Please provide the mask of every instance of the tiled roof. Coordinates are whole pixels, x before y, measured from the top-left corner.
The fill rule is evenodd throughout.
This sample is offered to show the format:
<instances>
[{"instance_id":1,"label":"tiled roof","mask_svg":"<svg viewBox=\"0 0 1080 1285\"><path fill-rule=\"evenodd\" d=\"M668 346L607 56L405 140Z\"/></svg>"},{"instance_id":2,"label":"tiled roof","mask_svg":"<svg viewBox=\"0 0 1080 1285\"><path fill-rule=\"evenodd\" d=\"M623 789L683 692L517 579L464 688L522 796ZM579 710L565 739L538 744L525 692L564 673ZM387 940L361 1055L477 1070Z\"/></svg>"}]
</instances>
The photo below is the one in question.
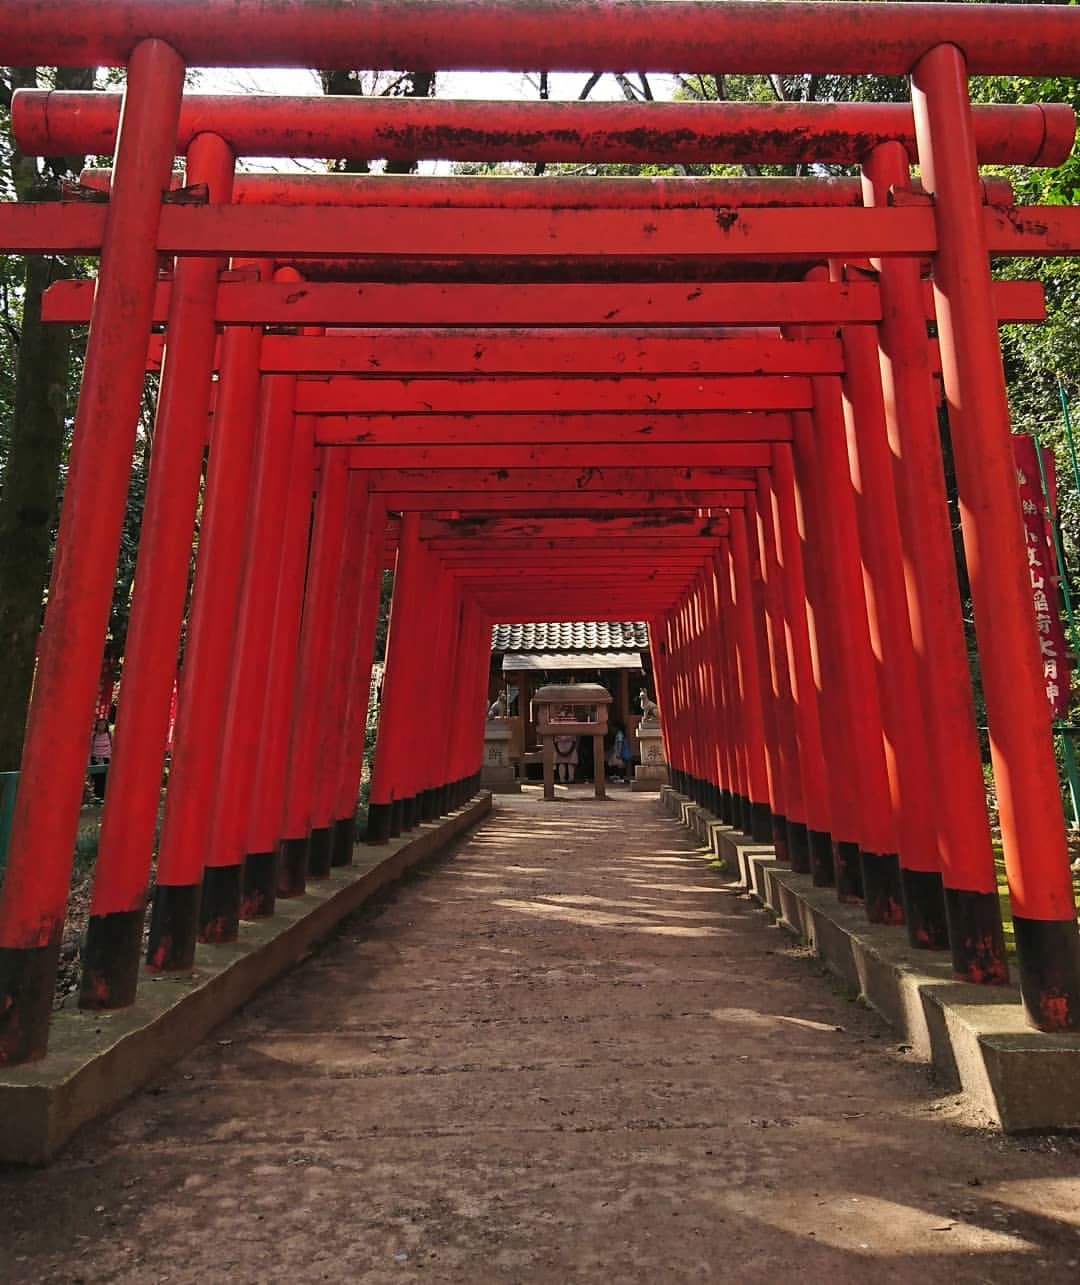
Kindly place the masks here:
<instances>
[{"instance_id":1,"label":"tiled roof","mask_svg":"<svg viewBox=\"0 0 1080 1285\"><path fill-rule=\"evenodd\" d=\"M645 650L648 646L648 633L646 622L564 622L558 623L541 622L518 624L499 624L492 627L492 651L537 651L548 652L558 650L595 651L608 650Z\"/></svg>"}]
</instances>

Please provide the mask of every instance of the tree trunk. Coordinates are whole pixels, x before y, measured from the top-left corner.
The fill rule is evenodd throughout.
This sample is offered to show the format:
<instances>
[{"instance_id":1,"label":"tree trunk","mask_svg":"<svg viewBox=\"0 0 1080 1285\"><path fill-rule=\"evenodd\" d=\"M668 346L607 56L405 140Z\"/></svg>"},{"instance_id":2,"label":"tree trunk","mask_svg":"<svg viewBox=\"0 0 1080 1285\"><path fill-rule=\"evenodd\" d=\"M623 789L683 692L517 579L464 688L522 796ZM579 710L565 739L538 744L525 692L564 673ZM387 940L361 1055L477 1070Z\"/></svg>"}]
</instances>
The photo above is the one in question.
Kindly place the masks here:
<instances>
[{"instance_id":1,"label":"tree trunk","mask_svg":"<svg viewBox=\"0 0 1080 1285\"><path fill-rule=\"evenodd\" d=\"M41 295L50 282L70 272L65 260L48 257L26 258L24 270L25 290L9 454L0 492L0 770L17 770L21 758L27 709L33 680L36 647L50 567L51 543L66 427L71 341L70 328L41 324ZM12 165L19 199L56 199L57 183L42 180L34 163L16 155ZM58 88L90 87L92 72L66 68L57 78ZM37 84L36 69L12 69L12 88ZM72 729L72 734L83 738L88 729Z\"/></svg>"}]
</instances>

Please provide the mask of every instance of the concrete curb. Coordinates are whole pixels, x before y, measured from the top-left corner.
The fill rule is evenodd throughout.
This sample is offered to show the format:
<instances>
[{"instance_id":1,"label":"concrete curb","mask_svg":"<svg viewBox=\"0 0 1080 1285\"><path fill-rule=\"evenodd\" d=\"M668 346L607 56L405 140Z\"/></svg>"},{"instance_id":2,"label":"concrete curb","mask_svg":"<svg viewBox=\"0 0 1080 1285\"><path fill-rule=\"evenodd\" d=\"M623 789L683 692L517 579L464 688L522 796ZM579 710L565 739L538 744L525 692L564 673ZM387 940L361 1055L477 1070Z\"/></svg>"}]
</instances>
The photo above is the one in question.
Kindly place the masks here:
<instances>
[{"instance_id":1,"label":"concrete curb","mask_svg":"<svg viewBox=\"0 0 1080 1285\"><path fill-rule=\"evenodd\" d=\"M54 1015L48 1058L39 1062L0 1071L0 1163L42 1165L52 1158L79 1127L111 1110L159 1071L189 1051L261 989L290 969L333 931L337 924L412 866L442 851L491 811L491 794L485 791L456 812L379 847L356 846L353 866L333 869L329 878L310 885L304 897L279 901L274 919L243 924L238 943L198 947L194 972L145 977L135 1006L107 1013L63 1009Z\"/></svg>"},{"instance_id":2,"label":"concrete curb","mask_svg":"<svg viewBox=\"0 0 1080 1285\"><path fill-rule=\"evenodd\" d=\"M984 988L953 980L947 955L911 949L902 930L867 923L862 907L838 903L834 889L813 887L810 876L795 874L776 859L773 847L755 842L668 787L661 792L660 807L682 821L725 866L736 882L777 917L782 925L814 949L826 966L878 1011L920 1058L933 1064L947 1090L962 1092L1006 1133L1080 1129L1080 1036L1048 1036L1026 1026L1016 988Z\"/></svg>"}]
</instances>

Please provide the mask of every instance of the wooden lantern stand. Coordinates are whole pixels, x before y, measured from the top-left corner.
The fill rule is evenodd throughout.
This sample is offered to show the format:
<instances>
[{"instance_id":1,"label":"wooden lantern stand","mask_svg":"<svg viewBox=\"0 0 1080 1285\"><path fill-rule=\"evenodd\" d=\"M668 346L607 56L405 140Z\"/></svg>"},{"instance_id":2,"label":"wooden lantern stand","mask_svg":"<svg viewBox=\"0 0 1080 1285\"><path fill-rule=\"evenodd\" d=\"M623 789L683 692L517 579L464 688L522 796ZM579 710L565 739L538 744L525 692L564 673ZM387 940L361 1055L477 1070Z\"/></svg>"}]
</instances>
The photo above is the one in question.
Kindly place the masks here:
<instances>
[{"instance_id":1,"label":"wooden lantern stand","mask_svg":"<svg viewBox=\"0 0 1080 1285\"><path fill-rule=\"evenodd\" d=\"M606 799L605 779L604 740L608 725L608 707L612 702L612 696L600 684L550 684L538 689L532 698L537 720L537 733L542 746L544 774L544 799L555 799L554 760L554 739L560 735L591 736L593 740L594 758L594 794L597 799Z\"/></svg>"}]
</instances>

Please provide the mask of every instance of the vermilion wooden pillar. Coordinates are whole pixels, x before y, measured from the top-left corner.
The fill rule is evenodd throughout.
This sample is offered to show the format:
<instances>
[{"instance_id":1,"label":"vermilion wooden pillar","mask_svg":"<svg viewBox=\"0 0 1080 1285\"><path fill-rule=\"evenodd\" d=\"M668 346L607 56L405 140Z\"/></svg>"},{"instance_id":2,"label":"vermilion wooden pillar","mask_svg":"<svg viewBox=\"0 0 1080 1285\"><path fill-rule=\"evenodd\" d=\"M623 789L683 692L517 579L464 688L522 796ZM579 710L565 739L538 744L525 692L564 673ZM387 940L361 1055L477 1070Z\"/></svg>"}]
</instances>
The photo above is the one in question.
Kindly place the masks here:
<instances>
[{"instance_id":1,"label":"vermilion wooden pillar","mask_svg":"<svg viewBox=\"0 0 1080 1285\"><path fill-rule=\"evenodd\" d=\"M805 769L803 757L817 742L820 762L820 735L815 740L810 724L810 713L813 708L808 702L808 693L800 689L801 668L805 659L797 650L805 644L805 633L799 638L796 613L803 605L795 601L789 577L791 555L786 550L781 522L781 503L767 470L758 470L758 503L765 516L766 550L769 561L769 579L776 589L774 608L777 614L774 624L777 638L782 640L782 651L777 652L778 665L782 662L781 689L786 709L788 747L793 768L789 778L789 809L786 819L786 855L794 871L808 873L811 869L809 838L807 784L814 779L814 769ZM785 567L783 558L788 558L789 565Z\"/></svg>"},{"instance_id":2,"label":"vermilion wooden pillar","mask_svg":"<svg viewBox=\"0 0 1080 1285\"><path fill-rule=\"evenodd\" d=\"M750 796L745 694L740 681L730 575L730 549L726 539L711 562L709 577L711 590L710 602L714 615L710 622L723 698L722 720L717 720L724 733L728 750L727 758L733 793L733 825L747 833L750 827Z\"/></svg>"},{"instance_id":3,"label":"vermilion wooden pillar","mask_svg":"<svg viewBox=\"0 0 1080 1285\"><path fill-rule=\"evenodd\" d=\"M364 520L365 536L361 590L351 662L351 671L345 715L345 742L336 784L333 865L346 865L351 863L356 831L356 810L363 765L374 653L374 632L381 590L381 563L385 508L378 494L369 494Z\"/></svg>"},{"instance_id":4,"label":"vermilion wooden pillar","mask_svg":"<svg viewBox=\"0 0 1080 1285\"><path fill-rule=\"evenodd\" d=\"M346 515L348 460L343 450L323 447L319 452L319 481L316 497L293 694L290 735L281 816L278 896L302 896L308 875L324 879L329 871L328 844L315 851L315 863L309 866L311 817L322 712Z\"/></svg>"},{"instance_id":5,"label":"vermilion wooden pillar","mask_svg":"<svg viewBox=\"0 0 1080 1285\"><path fill-rule=\"evenodd\" d=\"M793 460L801 482L800 492L807 536L804 564L808 614L812 616L815 654L821 696L819 710L833 849L833 872L839 901L860 903L863 898L862 870L859 858L859 809L857 797L854 739L851 727L853 717L844 674L844 649L840 634L839 618L849 607L835 590L828 563L829 544L825 529L826 519L819 507L816 462L817 446L812 415L799 411L793 414ZM862 611L861 603L849 609Z\"/></svg>"},{"instance_id":6,"label":"vermilion wooden pillar","mask_svg":"<svg viewBox=\"0 0 1080 1285\"><path fill-rule=\"evenodd\" d=\"M1042 1030L1061 1031L1080 1028L1080 954L1059 787L1042 676L1009 431L1008 407L993 305L985 229L978 200L978 180L964 57L954 45L939 45L921 58L912 73L912 93L921 173L925 187L933 193L938 252L934 262L934 291L941 359L979 651L1024 1004L1029 1020ZM993 935L996 923L995 888L960 896L950 889L950 922L970 923L973 934Z\"/></svg>"},{"instance_id":7,"label":"vermilion wooden pillar","mask_svg":"<svg viewBox=\"0 0 1080 1285\"><path fill-rule=\"evenodd\" d=\"M289 466L289 489L282 515L283 534L273 615L272 636L261 717L254 783L248 820L241 913L243 918L256 919L272 915L277 894L282 820L282 801L286 787L291 722L315 482L314 422L310 416L295 416Z\"/></svg>"},{"instance_id":8,"label":"vermilion wooden pillar","mask_svg":"<svg viewBox=\"0 0 1080 1285\"><path fill-rule=\"evenodd\" d=\"M803 813L802 787L800 775L781 593L777 566L771 490L766 475L759 472L756 497L757 522L769 658L770 677L776 721L778 750L782 769L784 812L774 816L773 843L779 860L789 861L789 821L799 824Z\"/></svg>"},{"instance_id":9,"label":"vermilion wooden pillar","mask_svg":"<svg viewBox=\"0 0 1080 1285\"><path fill-rule=\"evenodd\" d=\"M251 501L243 542L237 616L216 779L207 834L203 894L200 907L200 940L222 942L236 940L244 899L243 877L248 825L256 774L264 697L270 663L275 603L284 532L282 516L288 501L294 420L295 376L270 375L263 378L256 435Z\"/></svg>"},{"instance_id":10,"label":"vermilion wooden pillar","mask_svg":"<svg viewBox=\"0 0 1080 1285\"><path fill-rule=\"evenodd\" d=\"M719 712L719 694L722 690L721 684L713 685L716 678L703 636L703 613L704 609L702 577L700 572L691 587L686 606L686 645L688 672L688 708L690 732L690 748L695 801L704 806L711 780L719 775L717 754L713 752L713 743L709 734L709 724L716 720ZM726 782L733 798L737 787L737 774L733 762ZM731 742L728 738L728 752L731 756Z\"/></svg>"},{"instance_id":11,"label":"vermilion wooden pillar","mask_svg":"<svg viewBox=\"0 0 1080 1285\"><path fill-rule=\"evenodd\" d=\"M367 842L380 843L401 834L403 822L404 783L411 776L411 765L407 760L408 746L407 721L417 715L415 700L417 625L422 616L419 599L423 586L418 514L411 512L403 515L389 622L386 659L369 806Z\"/></svg>"},{"instance_id":12,"label":"vermilion wooden pillar","mask_svg":"<svg viewBox=\"0 0 1080 1285\"><path fill-rule=\"evenodd\" d=\"M668 617L654 616L648 620L650 654L655 698L660 714L660 719L665 745L665 754L669 767L670 783L677 788L672 751L674 737L672 711L673 695L669 684Z\"/></svg>"},{"instance_id":13,"label":"vermilion wooden pillar","mask_svg":"<svg viewBox=\"0 0 1080 1285\"><path fill-rule=\"evenodd\" d=\"M84 950L80 1007L112 1009L135 1002L152 850L160 803L162 771L190 566L193 530L207 434L195 426L208 424L216 337L214 313L220 260L188 258L177 262L171 294L165 353L156 412L150 470L141 526L131 613L126 639L118 737L109 769L110 790L106 798L99 839L90 916ZM234 169L234 155L218 136L200 133L187 150L187 182L207 184L211 201L229 201Z\"/></svg>"},{"instance_id":14,"label":"vermilion wooden pillar","mask_svg":"<svg viewBox=\"0 0 1080 1285\"><path fill-rule=\"evenodd\" d=\"M901 537L885 423L876 337L868 327L842 327L841 334L846 369L842 380L848 457L863 559L863 576L871 643L877 662L878 688L894 799L904 914L912 946L946 949L949 939L933 815L929 762L918 687L904 579Z\"/></svg>"},{"instance_id":15,"label":"vermilion wooden pillar","mask_svg":"<svg viewBox=\"0 0 1080 1285\"><path fill-rule=\"evenodd\" d=\"M316 756L310 824L309 868L313 876L326 876L335 863L337 836L336 798L340 764L346 749L348 733L348 712L353 676L352 665L360 605L364 586L368 511L370 504L367 482L363 472L348 473L344 530L334 592L332 629L326 660L326 672L316 740ZM347 852L351 861L351 842Z\"/></svg>"},{"instance_id":16,"label":"vermilion wooden pillar","mask_svg":"<svg viewBox=\"0 0 1080 1285\"><path fill-rule=\"evenodd\" d=\"M888 257L877 264L883 313L879 331L883 398L904 551L907 600L934 801L937 847L945 888L978 895L993 878L993 853L954 557L937 417L937 399L923 319L914 309L923 303L921 276L917 261ZM892 189L901 192L910 187L909 163L903 148L890 143L876 148L863 169L867 204L884 203ZM960 922L949 923L954 970L958 976L980 981L985 975L985 944L997 939ZM962 904L947 892L947 906ZM1000 975L1000 966L994 960L993 975Z\"/></svg>"},{"instance_id":17,"label":"vermilion wooden pillar","mask_svg":"<svg viewBox=\"0 0 1080 1285\"><path fill-rule=\"evenodd\" d=\"M684 766L685 742L681 736L680 697L677 659L674 648L674 611L659 619L656 632L657 641L653 656L654 676L657 687L657 702L660 709L672 786L681 793L685 793Z\"/></svg>"},{"instance_id":18,"label":"vermilion wooden pillar","mask_svg":"<svg viewBox=\"0 0 1080 1285\"><path fill-rule=\"evenodd\" d=\"M699 760L698 749L700 743L695 734L696 712L699 707L695 702L695 679L690 636L692 594L688 592L675 619L675 636L676 650L674 654L677 668L679 691L678 707L680 723L680 737L684 742L684 758L687 793L696 801L699 791L698 784ZM726 787L730 790L730 782L726 782Z\"/></svg>"},{"instance_id":19,"label":"vermilion wooden pillar","mask_svg":"<svg viewBox=\"0 0 1080 1285\"><path fill-rule=\"evenodd\" d=\"M418 761L424 775L420 798L419 819L426 822L435 819L442 811L440 797L449 777L449 726L455 714L454 693L459 682L458 627L460 598L458 583L443 571L436 579L437 600L436 641L434 650L435 666L428 685L428 704L431 722L429 726L420 726Z\"/></svg>"},{"instance_id":20,"label":"vermilion wooden pillar","mask_svg":"<svg viewBox=\"0 0 1080 1285\"><path fill-rule=\"evenodd\" d=\"M758 521L756 497L751 494L747 499L743 524L749 557L749 581L754 643L763 720L763 743L768 793L768 830L762 841L774 840L779 824L775 819L784 815L783 773L771 670L764 583L758 545ZM735 530L735 516L739 511L733 509L731 513L733 537Z\"/></svg>"},{"instance_id":21,"label":"vermilion wooden pillar","mask_svg":"<svg viewBox=\"0 0 1080 1285\"><path fill-rule=\"evenodd\" d=\"M443 731L446 767L437 791L435 803L437 816L445 814L452 806L454 783L458 777L462 759L460 750L461 730L458 725L456 693L464 683L470 660L465 625L465 597L463 588L459 585L454 588L450 619L452 656L450 685L446 702L448 713ZM518 694L518 708L522 719L527 719L529 710L527 689ZM490 629L483 643L490 655Z\"/></svg>"},{"instance_id":22,"label":"vermilion wooden pillar","mask_svg":"<svg viewBox=\"0 0 1080 1285\"><path fill-rule=\"evenodd\" d=\"M732 509L729 514L730 534L728 546L730 568L729 595L734 614L737 637L737 674L742 695L749 811L749 831L756 842L768 842L771 836L770 806L765 741L765 720L761 688L761 664L757 652L758 643L755 636L750 563L745 514L741 509Z\"/></svg>"},{"instance_id":23,"label":"vermilion wooden pillar","mask_svg":"<svg viewBox=\"0 0 1080 1285\"><path fill-rule=\"evenodd\" d=\"M241 568L241 550L250 486L250 465L254 444L259 387L260 328L252 327L229 328L222 342L222 355L189 626L181 675L177 717L147 947L147 965L153 970L180 970L192 967L200 915L200 897L213 791L218 771L230 653L233 643ZM210 876L211 905L229 878Z\"/></svg>"},{"instance_id":24,"label":"vermilion wooden pillar","mask_svg":"<svg viewBox=\"0 0 1080 1285\"><path fill-rule=\"evenodd\" d=\"M899 924L903 919L897 840L890 784L885 756L879 699L864 596L861 552L846 449L846 438L839 381L834 376L813 379L815 460L818 509L825 517L821 533L828 539L826 582L832 594L830 615L843 657L843 672L860 813L860 861L866 911L869 921Z\"/></svg>"},{"instance_id":25,"label":"vermilion wooden pillar","mask_svg":"<svg viewBox=\"0 0 1080 1285\"><path fill-rule=\"evenodd\" d=\"M466 702L462 711L462 758L453 792L454 806L458 807L471 798L479 787L482 761L490 648L491 621L472 603L466 603L462 626L466 644L462 652L463 664L463 692Z\"/></svg>"},{"instance_id":26,"label":"vermilion wooden pillar","mask_svg":"<svg viewBox=\"0 0 1080 1285\"><path fill-rule=\"evenodd\" d=\"M51 580L45 628L41 641L0 909L0 1062L13 1064L44 1056L93 714L144 375L157 267L156 240L162 193L169 185L184 69L180 55L161 40L143 40L131 53L96 295Z\"/></svg>"},{"instance_id":27,"label":"vermilion wooden pillar","mask_svg":"<svg viewBox=\"0 0 1080 1285\"><path fill-rule=\"evenodd\" d=\"M800 832L790 837L792 870L808 869L817 885L830 885L833 881L832 846L813 656L806 607L806 591L803 571L801 517L790 443L775 443L773 449L773 496L782 597L790 647L789 662L806 824L804 867L796 849L804 840Z\"/></svg>"}]
</instances>

